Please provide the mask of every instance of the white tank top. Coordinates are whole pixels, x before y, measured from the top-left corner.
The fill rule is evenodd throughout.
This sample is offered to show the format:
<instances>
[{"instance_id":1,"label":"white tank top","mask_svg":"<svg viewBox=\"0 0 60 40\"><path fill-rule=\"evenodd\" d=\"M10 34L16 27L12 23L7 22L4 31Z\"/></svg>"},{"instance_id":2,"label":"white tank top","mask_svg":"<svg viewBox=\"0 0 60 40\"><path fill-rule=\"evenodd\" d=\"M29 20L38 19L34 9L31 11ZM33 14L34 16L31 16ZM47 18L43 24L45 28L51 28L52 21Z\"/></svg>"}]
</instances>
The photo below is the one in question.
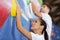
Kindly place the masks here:
<instances>
[{"instance_id":1,"label":"white tank top","mask_svg":"<svg viewBox=\"0 0 60 40\"><path fill-rule=\"evenodd\" d=\"M32 40L46 40L44 38L44 34L40 35L36 34L32 32L31 31Z\"/></svg>"}]
</instances>

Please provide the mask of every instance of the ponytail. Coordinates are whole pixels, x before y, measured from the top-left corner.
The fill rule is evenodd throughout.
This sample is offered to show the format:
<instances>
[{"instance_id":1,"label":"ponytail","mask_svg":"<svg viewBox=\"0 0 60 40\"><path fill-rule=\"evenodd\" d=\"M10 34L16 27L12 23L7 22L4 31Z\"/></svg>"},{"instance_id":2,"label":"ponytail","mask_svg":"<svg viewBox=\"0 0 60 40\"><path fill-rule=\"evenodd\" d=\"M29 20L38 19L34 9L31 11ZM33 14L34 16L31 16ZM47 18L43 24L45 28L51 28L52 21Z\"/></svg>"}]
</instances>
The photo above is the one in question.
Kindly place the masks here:
<instances>
[{"instance_id":1,"label":"ponytail","mask_svg":"<svg viewBox=\"0 0 60 40\"><path fill-rule=\"evenodd\" d=\"M44 32L44 36L45 40L48 40L48 35L46 31L47 26L44 20L41 19L41 25L44 25L44 30L43 28L42 35Z\"/></svg>"},{"instance_id":2,"label":"ponytail","mask_svg":"<svg viewBox=\"0 0 60 40\"><path fill-rule=\"evenodd\" d=\"M45 29L44 34L44 36L45 40L48 40L48 35Z\"/></svg>"}]
</instances>

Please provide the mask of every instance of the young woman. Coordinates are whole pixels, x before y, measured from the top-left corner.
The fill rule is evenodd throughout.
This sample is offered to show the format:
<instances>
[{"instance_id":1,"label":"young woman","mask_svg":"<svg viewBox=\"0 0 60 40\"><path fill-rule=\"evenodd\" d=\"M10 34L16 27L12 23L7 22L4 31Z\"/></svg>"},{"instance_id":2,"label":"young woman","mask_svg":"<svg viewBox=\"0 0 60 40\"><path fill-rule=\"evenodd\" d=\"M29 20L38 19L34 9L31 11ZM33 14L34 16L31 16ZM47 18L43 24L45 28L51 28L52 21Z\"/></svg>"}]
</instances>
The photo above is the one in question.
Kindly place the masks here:
<instances>
[{"instance_id":1,"label":"young woman","mask_svg":"<svg viewBox=\"0 0 60 40\"><path fill-rule=\"evenodd\" d=\"M38 18L32 22L31 29L33 32L30 32L28 31L24 28L23 28L20 18L21 13L22 13L21 9L17 3L17 18L16 16L17 20L17 26L18 30L30 40L48 40L48 35L46 31L47 25L45 22L45 21L42 20L42 15L38 14L41 13L41 12L38 12L35 8L33 4L32 2L33 8L34 13L38 16ZM46 10L41 9L42 12L44 12Z\"/></svg>"}]
</instances>

